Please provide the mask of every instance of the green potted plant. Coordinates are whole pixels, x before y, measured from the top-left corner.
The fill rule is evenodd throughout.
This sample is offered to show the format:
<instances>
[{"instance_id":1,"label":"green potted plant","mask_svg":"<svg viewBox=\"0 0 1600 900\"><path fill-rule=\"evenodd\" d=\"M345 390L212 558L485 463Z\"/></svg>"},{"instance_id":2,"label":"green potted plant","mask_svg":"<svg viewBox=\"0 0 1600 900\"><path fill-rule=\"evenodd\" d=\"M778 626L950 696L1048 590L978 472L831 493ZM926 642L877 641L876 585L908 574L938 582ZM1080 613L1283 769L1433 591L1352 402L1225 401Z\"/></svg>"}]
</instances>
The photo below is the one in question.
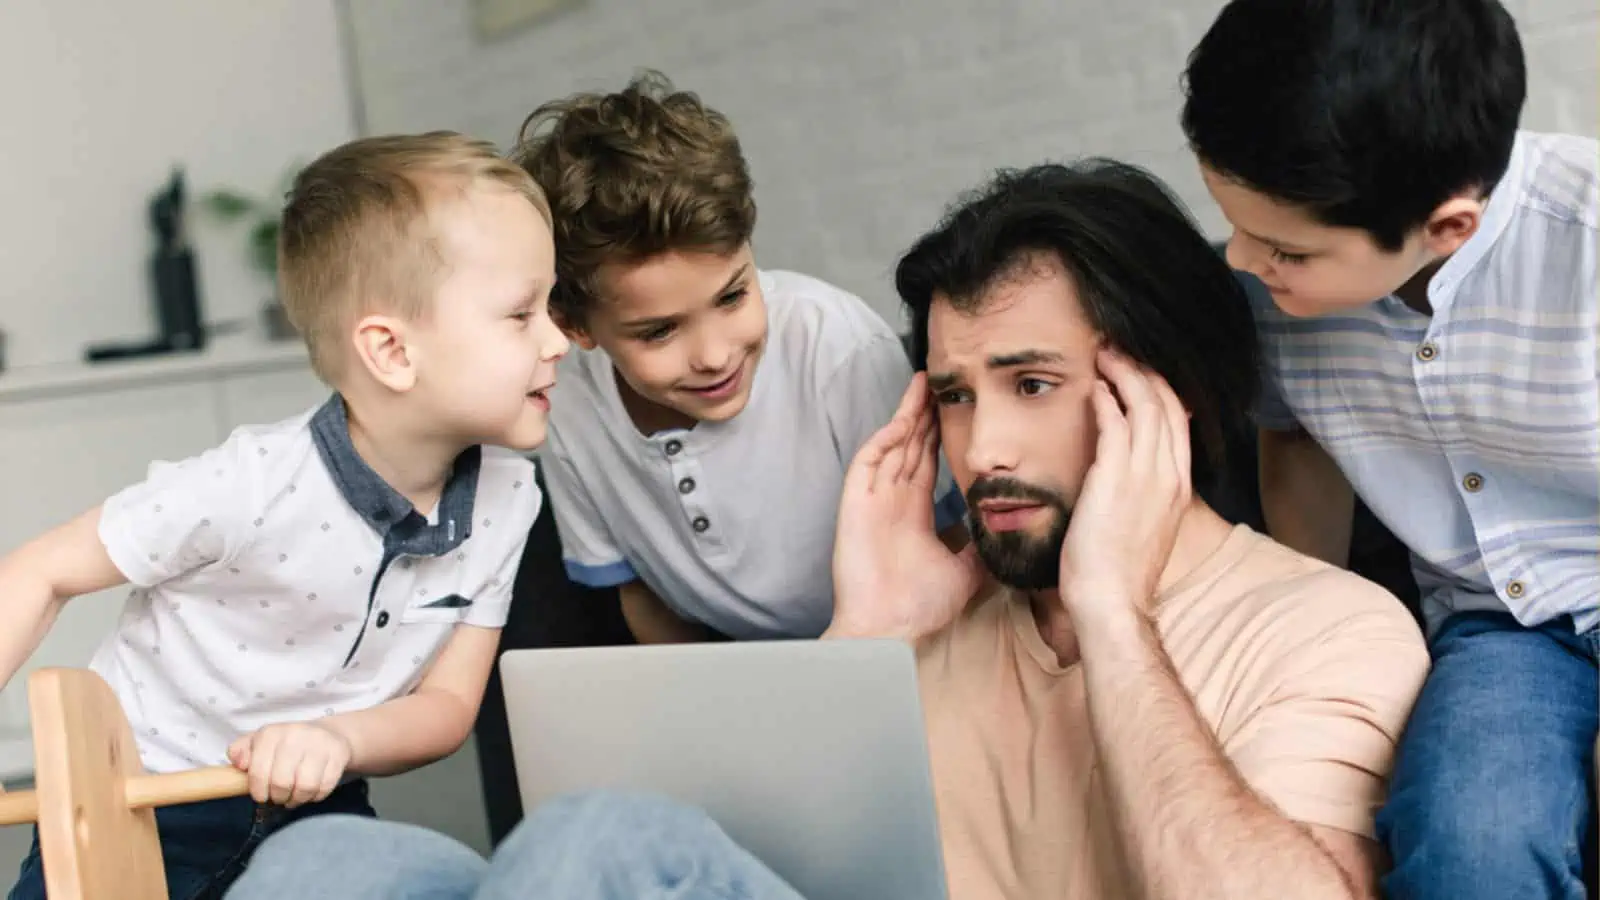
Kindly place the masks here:
<instances>
[{"instance_id":1,"label":"green potted plant","mask_svg":"<svg viewBox=\"0 0 1600 900\"><path fill-rule=\"evenodd\" d=\"M263 307L263 316L268 336L273 340L293 339L295 332L276 297L277 249L283 202L260 198L235 188L225 187L210 191L201 197L201 207L218 220L225 223L245 223L246 255L252 268L264 275L273 286L274 294ZM286 195L298 170L295 166L285 176L278 197Z\"/></svg>"}]
</instances>

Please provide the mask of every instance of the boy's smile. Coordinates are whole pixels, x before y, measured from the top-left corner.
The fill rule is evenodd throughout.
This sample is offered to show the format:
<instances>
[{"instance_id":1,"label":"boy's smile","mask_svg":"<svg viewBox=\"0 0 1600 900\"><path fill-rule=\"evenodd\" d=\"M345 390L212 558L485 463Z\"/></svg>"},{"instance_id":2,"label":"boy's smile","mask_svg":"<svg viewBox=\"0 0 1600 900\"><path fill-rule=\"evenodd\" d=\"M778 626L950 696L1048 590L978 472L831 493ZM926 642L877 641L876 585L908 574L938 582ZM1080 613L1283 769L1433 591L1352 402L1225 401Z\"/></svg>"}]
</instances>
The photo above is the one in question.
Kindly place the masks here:
<instances>
[{"instance_id":1,"label":"boy's smile","mask_svg":"<svg viewBox=\"0 0 1600 900\"><path fill-rule=\"evenodd\" d=\"M618 375L618 392L637 429L643 433L692 427L701 421L727 421L740 413L747 404L767 336L767 316L759 276L748 244L731 254L670 251L629 266L608 266L602 275L603 297L590 309L583 329L572 329L581 346L605 349Z\"/></svg>"}]
</instances>

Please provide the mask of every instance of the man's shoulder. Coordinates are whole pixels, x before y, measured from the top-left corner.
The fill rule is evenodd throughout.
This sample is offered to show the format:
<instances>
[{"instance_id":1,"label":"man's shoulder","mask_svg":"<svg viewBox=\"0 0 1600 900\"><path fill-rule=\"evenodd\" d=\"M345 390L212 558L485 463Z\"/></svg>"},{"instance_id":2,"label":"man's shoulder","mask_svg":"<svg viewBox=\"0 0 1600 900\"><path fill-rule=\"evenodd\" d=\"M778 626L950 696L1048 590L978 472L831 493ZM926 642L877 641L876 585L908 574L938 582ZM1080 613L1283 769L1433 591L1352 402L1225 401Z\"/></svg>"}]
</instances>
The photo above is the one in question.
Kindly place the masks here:
<instances>
[{"instance_id":1,"label":"man's shoulder","mask_svg":"<svg viewBox=\"0 0 1600 900\"><path fill-rule=\"evenodd\" d=\"M1250 571L1236 588L1233 602L1247 610L1257 626L1287 646L1338 643L1354 645L1368 643L1390 649L1397 645L1410 646L1425 657L1425 644L1416 621L1400 600L1387 590L1364 577L1290 549L1263 535L1253 535L1255 543L1237 565Z\"/></svg>"}]
</instances>

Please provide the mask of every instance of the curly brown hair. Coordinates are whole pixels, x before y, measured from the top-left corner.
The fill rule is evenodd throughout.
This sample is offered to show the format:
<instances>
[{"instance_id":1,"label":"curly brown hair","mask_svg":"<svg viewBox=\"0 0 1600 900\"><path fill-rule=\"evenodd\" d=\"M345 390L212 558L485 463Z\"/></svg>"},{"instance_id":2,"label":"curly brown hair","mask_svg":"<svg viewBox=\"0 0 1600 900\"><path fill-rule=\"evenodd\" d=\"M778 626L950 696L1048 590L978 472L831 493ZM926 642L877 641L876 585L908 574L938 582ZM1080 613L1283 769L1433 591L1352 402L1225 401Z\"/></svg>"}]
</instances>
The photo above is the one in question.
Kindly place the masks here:
<instances>
[{"instance_id":1,"label":"curly brown hair","mask_svg":"<svg viewBox=\"0 0 1600 900\"><path fill-rule=\"evenodd\" d=\"M617 93L579 93L541 105L525 120L510 158L525 169L543 189L552 210L558 281L550 305L566 324L580 327L597 296L596 276L604 263L634 264L669 251L734 253L751 238L757 221L752 182L738 139L725 116L703 104L695 93L675 90L664 74L646 70Z\"/></svg>"}]
</instances>

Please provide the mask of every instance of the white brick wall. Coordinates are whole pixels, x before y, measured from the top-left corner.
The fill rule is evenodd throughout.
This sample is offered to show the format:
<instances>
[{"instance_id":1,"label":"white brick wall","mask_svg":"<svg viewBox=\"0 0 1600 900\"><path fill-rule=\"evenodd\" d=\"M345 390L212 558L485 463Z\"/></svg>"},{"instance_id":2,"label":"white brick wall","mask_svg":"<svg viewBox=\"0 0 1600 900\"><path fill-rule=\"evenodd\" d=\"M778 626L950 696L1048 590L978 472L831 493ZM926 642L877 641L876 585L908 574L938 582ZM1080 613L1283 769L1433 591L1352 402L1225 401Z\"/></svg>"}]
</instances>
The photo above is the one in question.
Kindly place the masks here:
<instances>
[{"instance_id":1,"label":"white brick wall","mask_svg":"<svg viewBox=\"0 0 1600 900\"><path fill-rule=\"evenodd\" d=\"M1188 51L1221 6L1219 0L1134 0L1119 4L1058 0L594 0L527 31L484 45L475 39L468 0L349 0L368 131L381 132L450 127L509 143L525 115L539 102L577 89L616 89L639 67L656 67L730 116L739 132L754 173L761 214L756 247L763 266L796 268L854 289L891 319L897 315L890 277L897 254L930 224L956 192L976 185L992 168L1090 154L1111 156L1150 167L1191 204L1205 228L1220 237L1222 223L1201 186L1178 125L1178 76ZM1600 7L1592 0L1508 0L1521 25L1532 71L1528 127L1600 134Z\"/></svg>"}]
</instances>

